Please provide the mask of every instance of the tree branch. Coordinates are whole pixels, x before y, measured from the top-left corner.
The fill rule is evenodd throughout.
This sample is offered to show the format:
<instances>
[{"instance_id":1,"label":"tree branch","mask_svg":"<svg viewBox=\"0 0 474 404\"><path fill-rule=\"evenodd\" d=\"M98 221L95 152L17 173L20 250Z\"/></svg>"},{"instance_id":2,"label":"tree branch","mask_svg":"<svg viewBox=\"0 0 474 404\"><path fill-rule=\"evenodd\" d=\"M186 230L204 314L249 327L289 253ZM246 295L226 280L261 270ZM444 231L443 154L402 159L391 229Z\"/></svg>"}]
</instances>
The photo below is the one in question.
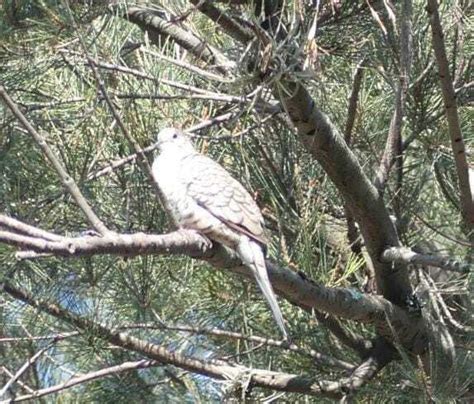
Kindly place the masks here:
<instances>
[{"instance_id":1,"label":"tree branch","mask_svg":"<svg viewBox=\"0 0 474 404\"><path fill-rule=\"evenodd\" d=\"M396 352L393 347L380 337L375 341L375 345L367 359L355 369L349 378L340 381L342 390L352 393L358 390L366 383L375 377L377 373L381 370L396 357Z\"/></svg>"},{"instance_id":2,"label":"tree branch","mask_svg":"<svg viewBox=\"0 0 474 404\"><path fill-rule=\"evenodd\" d=\"M36 131L19 109L15 103L10 97L3 86L0 85L0 96L13 114L33 138L54 167L63 185L69 192L78 205L84 213L90 224L100 233L104 235L111 233L95 213L72 178L56 156L53 151L48 145L43 137Z\"/></svg>"},{"instance_id":3,"label":"tree branch","mask_svg":"<svg viewBox=\"0 0 474 404\"><path fill-rule=\"evenodd\" d=\"M16 384L17 384L27 391L27 392L32 393L34 392L34 390L20 380L16 380ZM4 366L3 365L0 369L0 370L8 376L10 377L14 377L14 375L13 373L9 371L9 369ZM0 403L2 403L1 401Z\"/></svg>"},{"instance_id":4,"label":"tree branch","mask_svg":"<svg viewBox=\"0 0 474 404\"><path fill-rule=\"evenodd\" d=\"M283 341L251 335L245 335L240 333L228 331L216 328L209 329L187 326L171 326L164 324L160 328L168 330L185 332L204 335L208 335L216 337L222 337L239 340L243 340L253 342L267 346L277 347L309 357L322 364L338 367L347 370L354 370L354 365L345 361L333 358L325 354L312 349L308 350L299 346L294 343L289 344L285 341Z\"/></svg>"},{"instance_id":5,"label":"tree branch","mask_svg":"<svg viewBox=\"0 0 474 404\"><path fill-rule=\"evenodd\" d=\"M259 369L254 369L239 365L234 365L218 360L204 360L191 356L187 356L175 351L171 351L160 345L154 344L124 333L114 331L98 323L72 313L62 308L58 305L37 300L28 293L5 282L3 286L3 291L27 304L82 330L93 330L103 339L114 345L130 351L136 352L160 363L173 365L186 370L218 379L232 379L237 380L243 375L248 374L251 380L252 385L280 391L294 392L312 395L322 395L334 398L342 398L338 382L320 381L297 375Z\"/></svg>"},{"instance_id":6,"label":"tree branch","mask_svg":"<svg viewBox=\"0 0 474 404\"><path fill-rule=\"evenodd\" d=\"M5 396L11 386L31 367L46 351L50 349L52 345L55 341L49 343L46 347L42 348L37 352L23 364L20 368L8 381L3 387L0 391L0 399Z\"/></svg>"},{"instance_id":7,"label":"tree branch","mask_svg":"<svg viewBox=\"0 0 474 404\"><path fill-rule=\"evenodd\" d=\"M57 256L70 257L81 257L102 254L110 254L122 256L133 256L149 254L184 254L192 257L206 260L219 269L236 273L254 280L253 276L232 251L215 243L211 249L209 241L193 231L181 230L163 235L148 235L143 233L106 235L102 237L87 236L71 238L67 237L60 241L50 241L4 231L0 231L0 242L40 253L50 253ZM354 289L330 288L314 283L301 272L296 273L288 268L278 267L270 261L266 261L270 279L276 292L294 304L311 313L315 309L348 319L375 325L381 333L390 339L396 338L411 346L415 335L423 335L423 325L408 316L406 312L382 298L377 296L365 295ZM394 330L404 330L401 335L393 336L391 324L401 325Z\"/></svg>"},{"instance_id":8,"label":"tree branch","mask_svg":"<svg viewBox=\"0 0 474 404\"><path fill-rule=\"evenodd\" d=\"M242 43L249 42L254 36L252 32L242 26L236 21L224 12L207 0L190 0L191 3L195 5L197 9L207 16L213 21L218 24L223 28L224 32L238 41Z\"/></svg>"},{"instance_id":9,"label":"tree branch","mask_svg":"<svg viewBox=\"0 0 474 404\"><path fill-rule=\"evenodd\" d=\"M119 365L113 366L72 378L62 383L46 388L35 391L31 394L15 397L7 402L13 403L36 399L41 397L59 392L77 385L89 382L101 378L127 371L140 369L144 369L161 365L160 362L153 360L138 360L140 361L129 362L125 362Z\"/></svg>"},{"instance_id":10,"label":"tree branch","mask_svg":"<svg viewBox=\"0 0 474 404\"><path fill-rule=\"evenodd\" d=\"M213 66L220 72L227 75L235 65L219 52L204 41L198 38L191 33L184 30L174 23L169 21L164 20L147 8L137 7L129 7L127 11L127 16L130 22L137 24L143 31L152 31L162 35L170 36L177 43L196 57L201 60Z\"/></svg>"},{"instance_id":11,"label":"tree branch","mask_svg":"<svg viewBox=\"0 0 474 404\"><path fill-rule=\"evenodd\" d=\"M345 370L353 370L356 366L352 363L337 359L312 349L299 346L294 343L288 345L287 341L278 340L252 335L247 335L240 333L224 330L217 328L206 328L177 325L169 325L160 321L159 324L153 323L145 323L131 324L118 327L120 330L141 329L152 329L176 331L224 338L228 339L241 340L262 344L266 346L275 347L297 353L312 358L318 363L330 366L338 367ZM28 341L33 341L52 340L59 341L68 338L81 335L77 332L69 332L67 333L61 333L46 335L23 337L4 337L0 338L0 344L13 343Z\"/></svg>"},{"instance_id":12,"label":"tree branch","mask_svg":"<svg viewBox=\"0 0 474 404\"><path fill-rule=\"evenodd\" d=\"M361 88L364 71L363 66L364 61L362 60L357 66L353 76L352 90L348 102L348 109L346 122L344 130L344 138L348 146L350 146L352 142L352 133L357 113L357 107L360 89ZM354 218L351 213L346 204L344 204L344 209L347 225L347 235L351 250L356 254L360 255L362 251L361 238L360 240L359 233ZM368 275L373 278L373 273Z\"/></svg>"},{"instance_id":13,"label":"tree branch","mask_svg":"<svg viewBox=\"0 0 474 404\"><path fill-rule=\"evenodd\" d=\"M432 43L439 71L439 75L451 143L452 150L456 164L456 168L460 191L461 207L461 211L465 227L470 235L471 241L474 237L474 208L473 191L470 187L468 170L469 166L466 158L465 147L460 125L457 107L456 95L454 89L451 76L443 37L444 37L438 10L438 5L436 0L427 0L427 6L432 32Z\"/></svg>"},{"instance_id":14,"label":"tree branch","mask_svg":"<svg viewBox=\"0 0 474 404\"><path fill-rule=\"evenodd\" d=\"M438 267L450 271L462 273L469 273L471 270L471 265L468 263L463 263L449 257L445 257L418 253L406 247L393 247L384 251L381 256L381 259L386 262L400 262L408 264L414 264Z\"/></svg>"},{"instance_id":15,"label":"tree branch","mask_svg":"<svg viewBox=\"0 0 474 404\"><path fill-rule=\"evenodd\" d=\"M46 240L51 241L59 241L63 240L63 237L47 231L42 230L36 227L28 225L22 222L2 214L0 214L0 229L5 229L15 233Z\"/></svg>"},{"instance_id":16,"label":"tree branch","mask_svg":"<svg viewBox=\"0 0 474 404\"><path fill-rule=\"evenodd\" d=\"M353 80L351 93L349 97L348 104L348 109L346 122L344 130L344 139L349 146L352 142L352 133L357 113L358 100L364 74L364 62L362 59L358 64L353 75Z\"/></svg>"},{"instance_id":17,"label":"tree branch","mask_svg":"<svg viewBox=\"0 0 474 404\"><path fill-rule=\"evenodd\" d=\"M412 7L411 0L402 0L400 43L399 76L395 99L395 104L385 148L381 161L374 180L374 184L380 194L384 193L385 186L388 180L390 171L394 163L397 162L399 175L402 171L402 131L403 119L411 69L411 63L412 43L411 34L412 26L411 22L412 16ZM401 174L398 181L401 182Z\"/></svg>"},{"instance_id":18,"label":"tree branch","mask_svg":"<svg viewBox=\"0 0 474 404\"><path fill-rule=\"evenodd\" d=\"M358 223L376 273L377 286L385 298L399 305L404 306L404 299L412 294L412 290L408 277L408 273L404 264L389 265L380 261L379 256L387 247L392 246L398 247L400 243L394 226L390 218L382 198L376 189L367 178L355 156L349 148L338 130L325 114L318 108L306 89L299 83L285 82L286 91L281 91L281 97L288 113L298 132L300 139L306 148L321 165L338 189L350 211Z\"/></svg>"}]
</instances>

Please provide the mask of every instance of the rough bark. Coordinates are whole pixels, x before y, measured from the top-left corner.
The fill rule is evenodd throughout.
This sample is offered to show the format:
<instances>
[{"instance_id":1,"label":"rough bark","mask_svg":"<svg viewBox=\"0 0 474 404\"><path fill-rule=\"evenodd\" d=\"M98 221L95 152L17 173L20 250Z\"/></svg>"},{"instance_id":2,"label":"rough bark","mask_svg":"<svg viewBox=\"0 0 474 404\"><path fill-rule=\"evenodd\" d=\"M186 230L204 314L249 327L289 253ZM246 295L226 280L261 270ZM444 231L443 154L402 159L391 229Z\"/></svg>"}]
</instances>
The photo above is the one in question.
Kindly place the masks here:
<instances>
[{"instance_id":1,"label":"rough bark","mask_svg":"<svg viewBox=\"0 0 474 404\"><path fill-rule=\"evenodd\" d=\"M388 264L380 261L380 255L386 248L400 246L397 234L382 198L366 176L356 158L347 145L336 127L329 119L317 106L306 89L298 83L286 82L286 89L291 95L286 97L282 91L281 97L289 116L296 127L299 137L306 148L321 165L338 189L353 216L358 223L375 270L376 279L379 290L384 297L396 304L403 306L406 297L412 295L412 291L405 264Z\"/></svg>"},{"instance_id":2,"label":"rough bark","mask_svg":"<svg viewBox=\"0 0 474 404\"><path fill-rule=\"evenodd\" d=\"M401 342L407 349L417 352L423 352L426 338L423 322L415 317L411 317L408 313L382 297L363 294L354 289L328 287L313 282L300 272L296 272L284 267L279 267L267 259L267 267L269 276L276 293L296 305L311 313L316 309L343 318L374 325L388 340ZM163 235L129 234L115 234L101 237L87 236L58 240L49 240L0 230L0 242L39 253L65 257L80 257L107 254L122 256L132 256L150 254L183 254L206 260L220 270L231 271L253 280L251 273L237 258L233 252L219 245L211 246L208 241L194 231L179 231ZM6 227L7 222L0 223L0 229Z\"/></svg>"}]
</instances>

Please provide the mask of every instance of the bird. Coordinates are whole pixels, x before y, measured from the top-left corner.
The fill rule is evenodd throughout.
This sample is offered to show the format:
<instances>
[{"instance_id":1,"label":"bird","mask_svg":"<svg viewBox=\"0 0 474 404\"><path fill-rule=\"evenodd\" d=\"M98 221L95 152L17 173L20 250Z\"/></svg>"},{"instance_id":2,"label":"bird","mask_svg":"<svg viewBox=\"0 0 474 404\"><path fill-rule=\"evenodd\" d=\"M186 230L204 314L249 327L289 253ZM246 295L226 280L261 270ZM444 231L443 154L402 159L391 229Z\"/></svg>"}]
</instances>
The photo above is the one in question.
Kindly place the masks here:
<instances>
[{"instance_id":1,"label":"bird","mask_svg":"<svg viewBox=\"0 0 474 404\"><path fill-rule=\"evenodd\" d=\"M152 174L165 200L165 204L179 228L197 231L212 241L220 243L232 249L246 267L250 269L270 307L274 318L285 340L289 339L281 310L269 279L265 261L266 247L268 243L265 233L263 216L257 204L247 190L219 164L209 157L198 152L187 134L180 130L171 127L162 129L157 136L156 146L158 151L152 166Z\"/></svg>"}]
</instances>

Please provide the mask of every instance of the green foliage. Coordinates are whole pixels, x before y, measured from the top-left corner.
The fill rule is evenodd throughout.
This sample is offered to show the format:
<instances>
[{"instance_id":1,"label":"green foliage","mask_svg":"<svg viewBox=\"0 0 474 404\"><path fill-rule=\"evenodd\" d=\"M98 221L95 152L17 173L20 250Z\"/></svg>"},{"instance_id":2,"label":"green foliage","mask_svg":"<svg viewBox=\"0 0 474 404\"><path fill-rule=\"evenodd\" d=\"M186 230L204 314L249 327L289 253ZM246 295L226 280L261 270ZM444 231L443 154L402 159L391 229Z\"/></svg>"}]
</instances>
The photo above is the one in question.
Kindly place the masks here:
<instances>
[{"instance_id":1,"label":"green foliage","mask_svg":"<svg viewBox=\"0 0 474 404\"><path fill-rule=\"evenodd\" d=\"M186 93L164 83L163 79L194 86L212 92L240 96L251 92L252 75L242 66L242 75L229 84L206 79L191 71L174 66L151 52L205 67L169 41L159 49L147 40L147 35L119 15L121 8L109 12L100 4L93 9L71 2L72 12L63 1L5 1L0 18L0 82L21 107L34 127L44 136L104 223L117 232L165 233L170 226L143 173L136 164L126 164L99 178L92 178L102 167L134 153L100 94L78 38L85 42L89 58L113 67L98 70L127 130L142 147L151 145L159 128L171 125L190 127L208 118L232 111L234 119L201 131L200 148L220 162L254 193L265 216L272 242L269 251L274 260L297 268L315 281L330 285L363 288L365 262L351 253L346 239L341 198L320 167L305 153L280 115L261 124L263 117L247 105L188 97ZM54 258L17 261L13 250L0 244L0 276L32 292L39 299L58 301L62 307L113 328L147 323L215 327L258 335L272 335L276 330L267 306L251 283L187 258L172 256L142 256L128 259L106 256L69 260ZM393 206L395 182L390 181L386 195L387 206L398 215L401 240L408 246L428 245L432 249L463 256L467 249L451 240L464 238L459 223L458 191L435 68L427 68L433 59L423 2L415 2L413 67L403 137L412 141L406 151L399 213ZM383 151L393 109L394 87L398 79L397 34L384 13L383 17L390 35L385 36L368 12L358 16L346 3L340 20L332 18L321 27L317 39L320 52L311 79L306 81L314 98L342 131L345 123L354 68L363 56L365 65L352 146L369 178L374 174ZM75 235L91 229L33 140L0 104L0 212L58 234ZM224 395L222 384L166 366L156 367L117 374L61 392L62 401L119 402L175 402L218 401ZM230 357L247 365L335 379L342 374L294 354L241 342L162 329L131 328L131 334L198 357ZM24 379L34 390L65 381L73 374L85 373L126 361L141 359L135 354L109 346L92 330L65 338L39 360ZM393 363L377 380L362 389L362 401L422 402L432 400L419 366ZM77 331L3 294L0 309L0 336L19 337ZM358 361L353 352L335 344L334 338L311 315L281 301L284 314L298 343L348 361ZM235 61L245 49L219 33L208 19L193 10L182 23ZM0 348L3 364L12 372L49 341L20 341ZM456 17L447 4L443 12L450 55L470 53L467 42L460 51L453 46L457 33L449 23ZM460 110L468 150L474 149L471 131L472 112L462 104ZM190 7L187 2L154 2L177 16ZM465 389L468 380L457 383L457 393L443 394L444 386L438 386L435 395L442 403ZM313 17L309 13L302 21L298 39L302 46ZM346 321L344 328L369 336L375 331ZM118 71L117 65L146 73L149 78ZM468 72L457 65L461 88ZM127 53L127 46L142 42L140 49ZM293 394L288 401L312 401Z\"/></svg>"}]
</instances>

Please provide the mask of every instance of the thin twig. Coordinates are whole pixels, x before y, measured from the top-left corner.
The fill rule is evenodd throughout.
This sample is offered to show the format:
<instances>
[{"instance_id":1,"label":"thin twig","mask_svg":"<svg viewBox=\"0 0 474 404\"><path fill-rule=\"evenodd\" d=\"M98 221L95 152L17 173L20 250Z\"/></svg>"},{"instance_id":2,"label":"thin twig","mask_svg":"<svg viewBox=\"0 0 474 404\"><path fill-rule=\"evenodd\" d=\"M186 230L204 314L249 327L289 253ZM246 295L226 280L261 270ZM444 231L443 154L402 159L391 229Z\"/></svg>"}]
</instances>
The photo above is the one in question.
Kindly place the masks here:
<instances>
[{"instance_id":1,"label":"thin twig","mask_svg":"<svg viewBox=\"0 0 474 404\"><path fill-rule=\"evenodd\" d=\"M277 347L310 357L321 363L332 366L336 366L346 370L350 370L354 369L355 365L347 362L330 357L313 349L307 350L292 343L288 345L287 341L277 340L251 335L246 335L239 333L224 330L216 328L209 329L187 326L174 326L164 325L164 328L168 330L178 331L222 337L253 342L267 346Z\"/></svg>"},{"instance_id":2,"label":"thin twig","mask_svg":"<svg viewBox=\"0 0 474 404\"><path fill-rule=\"evenodd\" d=\"M83 102L86 100L84 97L78 97L74 98L65 100L57 100L49 102L28 103L18 102L18 104L29 111L31 111L43 108L50 108L58 106L70 104L72 103Z\"/></svg>"},{"instance_id":3,"label":"thin twig","mask_svg":"<svg viewBox=\"0 0 474 404\"><path fill-rule=\"evenodd\" d=\"M50 349L54 341L45 347L41 349L37 352L23 364L17 372L8 381L3 387L0 391L0 398L2 398L7 392L10 387L30 368L46 351Z\"/></svg>"},{"instance_id":4,"label":"thin twig","mask_svg":"<svg viewBox=\"0 0 474 404\"><path fill-rule=\"evenodd\" d=\"M120 72L120 73L127 74L143 79L152 81L161 85L166 85L170 87L193 93L202 95L203 99L208 99L221 101L228 100L228 102L236 103L249 102L252 95L252 93L242 97L229 95L215 92L203 89L190 85L163 78L156 77L152 75L142 71L123 66L90 59L84 63L88 65L91 63L102 69ZM254 105L258 109L271 113L281 111L281 107L276 103L260 101ZM63 50L61 52L77 55L77 53L75 52Z\"/></svg>"},{"instance_id":5,"label":"thin twig","mask_svg":"<svg viewBox=\"0 0 474 404\"><path fill-rule=\"evenodd\" d=\"M105 167L91 174L86 178L89 180L93 180L101 177L110 173L116 169L133 162L137 159L138 155L137 152L128 156L111 162ZM190 133L215 125L223 123L229 120L235 116L235 114L230 112L202 121L198 124L191 127L185 130L185 132ZM137 151L144 154L149 153L157 149L157 144L155 143L151 145Z\"/></svg>"},{"instance_id":6,"label":"thin twig","mask_svg":"<svg viewBox=\"0 0 474 404\"><path fill-rule=\"evenodd\" d=\"M17 337L4 337L0 338L0 344L5 343L9 343L26 342L46 340L54 340L59 341L66 338L79 335L79 332L69 332L67 333L62 333L47 335L39 336Z\"/></svg>"},{"instance_id":7,"label":"thin twig","mask_svg":"<svg viewBox=\"0 0 474 404\"><path fill-rule=\"evenodd\" d=\"M96 66L102 69L120 72L124 74L128 74L141 79L152 81L161 85L165 85L198 94L205 94L217 96L221 95L221 94L202 89L194 86L159 77L154 76L148 73L125 66L95 60L91 58L84 60L80 53L64 49L58 51L63 55L72 55L76 57L73 63L83 63L87 65L92 63Z\"/></svg>"},{"instance_id":8,"label":"thin twig","mask_svg":"<svg viewBox=\"0 0 474 404\"><path fill-rule=\"evenodd\" d=\"M29 393L33 393L34 391L34 390L20 380L18 380L15 382ZM8 370L5 366L0 367L0 371L2 371L8 376L10 377L14 377L14 374ZM1 375L1 372L0 373Z\"/></svg>"},{"instance_id":9,"label":"thin twig","mask_svg":"<svg viewBox=\"0 0 474 404\"><path fill-rule=\"evenodd\" d=\"M152 188L163 206L168 213L168 217L173 225L177 228L177 225L164 196L161 190L154 180L151 166L146 156L143 152L142 149L136 140L130 134L126 128L118 112L110 98L104 84L99 71L88 53L86 45L82 37L78 27L74 20L71 13L70 13L72 21L78 35L79 40L85 56L90 66L97 84L103 97L110 109L115 120L137 156L138 156L138 162L141 167L147 176L149 182L152 186Z\"/></svg>"},{"instance_id":10,"label":"thin twig","mask_svg":"<svg viewBox=\"0 0 474 404\"><path fill-rule=\"evenodd\" d=\"M16 233L25 235L37 238L41 238L50 241L59 241L63 239L63 237L38 228L27 224L2 214L0 214L0 229L5 229Z\"/></svg>"},{"instance_id":11,"label":"thin twig","mask_svg":"<svg viewBox=\"0 0 474 404\"><path fill-rule=\"evenodd\" d=\"M385 250L381 255L381 259L386 262L400 262L408 264L412 264L425 265L437 267L450 271L462 273L469 273L471 270L471 265L468 263L464 263L449 257L445 257L418 253L406 247L392 247Z\"/></svg>"},{"instance_id":12,"label":"thin twig","mask_svg":"<svg viewBox=\"0 0 474 404\"><path fill-rule=\"evenodd\" d=\"M430 19L432 34L432 43L439 71L439 76L445 110L449 131L451 141L452 151L456 165L456 169L459 185L461 204L461 211L465 227L471 241L474 241L474 207L473 190L470 189L469 176L468 170L469 166L467 162L464 142L459 119L456 97L450 72L443 36L444 36L439 14L437 0L427 0L427 8Z\"/></svg>"},{"instance_id":13,"label":"thin twig","mask_svg":"<svg viewBox=\"0 0 474 404\"><path fill-rule=\"evenodd\" d=\"M470 243L469 241L463 240L458 239L443 232L438 229L425 220L420 216L415 213L414 214L418 220L419 220L426 226L438 234L447 239L453 242L466 247L474 248L474 243Z\"/></svg>"},{"instance_id":14,"label":"thin twig","mask_svg":"<svg viewBox=\"0 0 474 404\"><path fill-rule=\"evenodd\" d=\"M440 306L443 311L445 316L450 324L456 329L466 334L470 334L474 332L474 327L467 326L460 323L454 319L442 295L442 291L437 288L436 284L432 278L428 275L424 273L424 278L429 284L430 292L436 297L433 297L437 299Z\"/></svg>"},{"instance_id":15,"label":"thin twig","mask_svg":"<svg viewBox=\"0 0 474 404\"><path fill-rule=\"evenodd\" d=\"M15 103L10 97L3 86L0 85L0 96L15 116L33 138L46 156L52 164L65 188L67 189L73 198L84 213L91 225L100 233L104 235L110 233L110 232L104 224L95 213L92 208L84 197L76 184L65 168L48 145L45 140L34 128L19 109Z\"/></svg>"},{"instance_id":16,"label":"thin twig","mask_svg":"<svg viewBox=\"0 0 474 404\"><path fill-rule=\"evenodd\" d=\"M168 57L164 55L150 50L145 48L139 50L143 53L149 54L165 61L189 71L194 74L205 78L223 83L232 83L234 80L227 79L223 76L212 73L202 69L194 65L172 58Z\"/></svg>"},{"instance_id":17,"label":"thin twig","mask_svg":"<svg viewBox=\"0 0 474 404\"><path fill-rule=\"evenodd\" d=\"M92 372L76 377L71 378L65 382L46 388L35 391L31 394L15 397L11 399L0 403L13 403L36 399L40 397L59 392L80 384L86 383L94 380L127 371L140 369L144 369L161 365L160 362L153 360L138 360L140 361L129 362L125 362L119 365L112 366L107 368Z\"/></svg>"},{"instance_id":18,"label":"thin twig","mask_svg":"<svg viewBox=\"0 0 474 404\"><path fill-rule=\"evenodd\" d=\"M248 101L243 97L239 97L226 95L200 94L170 94L172 95L155 93L156 94L131 94L115 93L111 93L114 98L121 99L138 99L161 100L196 100L211 101L240 104Z\"/></svg>"},{"instance_id":19,"label":"thin twig","mask_svg":"<svg viewBox=\"0 0 474 404\"><path fill-rule=\"evenodd\" d=\"M441 311L438 303L440 302L441 298L436 296L433 292L428 283L429 276L421 270L418 270L418 277L421 283L428 291L430 297L431 305L436 315L436 318L431 315L431 313L427 313L427 317L429 318L430 325L434 331L433 334L440 345L444 354L443 362L440 363L441 366L451 368L448 362L452 363L456 355L455 346L453 338L446 324L445 319Z\"/></svg>"},{"instance_id":20,"label":"thin twig","mask_svg":"<svg viewBox=\"0 0 474 404\"><path fill-rule=\"evenodd\" d=\"M400 51L399 69L400 73L395 96L395 104L388 135L383 155L378 169L373 182L379 193L383 195L389 176L393 164L398 163L397 171L399 174L397 184L397 189L401 189L402 157L402 130L403 120L411 67L411 25L412 7L411 0L403 0L401 16Z\"/></svg>"}]
</instances>

